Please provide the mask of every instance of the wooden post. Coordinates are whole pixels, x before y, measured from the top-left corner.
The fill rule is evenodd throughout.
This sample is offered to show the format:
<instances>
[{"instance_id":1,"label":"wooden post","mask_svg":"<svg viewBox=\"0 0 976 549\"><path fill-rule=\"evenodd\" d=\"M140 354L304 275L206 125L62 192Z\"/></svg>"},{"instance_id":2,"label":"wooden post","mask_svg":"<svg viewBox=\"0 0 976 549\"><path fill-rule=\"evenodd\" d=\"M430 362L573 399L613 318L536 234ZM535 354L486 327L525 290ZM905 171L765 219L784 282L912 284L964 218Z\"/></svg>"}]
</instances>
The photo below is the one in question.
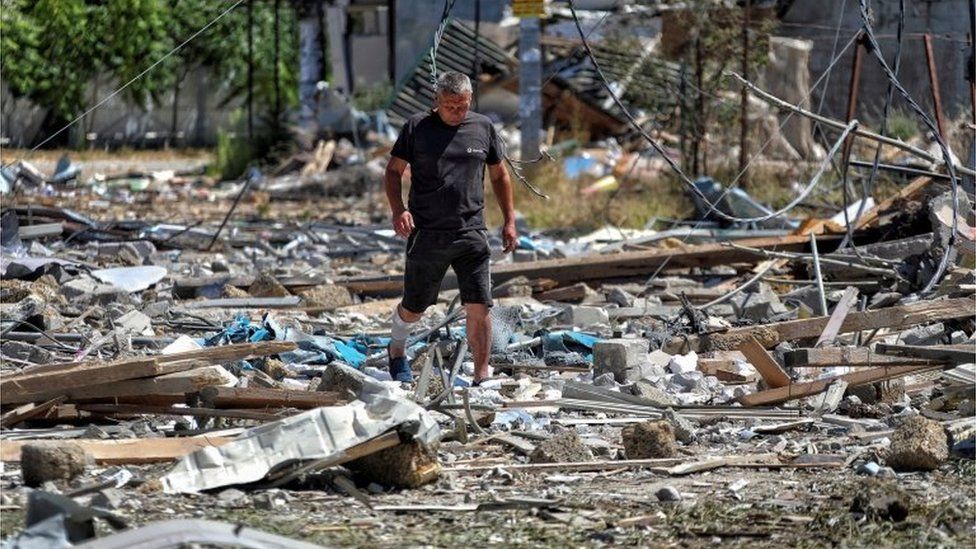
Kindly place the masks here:
<instances>
[{"instance_id":1,"label":"wooden post","mask_svg":"<svg viewBox=\"0 0 976 549\"><path fill-rule=\"evenodd\" d=\"M855 50L849 86L849 94L845 122L849 123L854 117L857 105L859 92L859 85L863 56L865 48L863 34L858 39L858 43ZM843 151L842 158L848 158L850 148L854 138L853 132L845 141Z\"/></svg>"},{"instance_id":2,"label":"wooden post","mask_svg":"<svg viewBox=\"0 0 976 549\"><path fill-rule=\"evenodd\" d=\"M940 91L931 38L931 34L925 34L923 38L926 56L934 110L937 124L940 136L944 139L947 135L941 100L941 96Z\"/></svg>"},{"instance_id":3,"label":"wooden post","mask_svg":"<svg viewBox=\"0 0 976 549\"><path fill-rule=\"evenodd\" d=\"M748 110L748 88L743 86L741 91L740 110L740 131L739 172L739 176L743 186L748 186L748 178L746 173L748 162L748 122L747 118ZM742 29L742 42L741 69L743 74L743 78L749 79L749 74L748 70L749 66L748 60L749 52L749 31L751 15L751 0L745 0L744 13L744 17Z\"/></svg>"}]
</instances>

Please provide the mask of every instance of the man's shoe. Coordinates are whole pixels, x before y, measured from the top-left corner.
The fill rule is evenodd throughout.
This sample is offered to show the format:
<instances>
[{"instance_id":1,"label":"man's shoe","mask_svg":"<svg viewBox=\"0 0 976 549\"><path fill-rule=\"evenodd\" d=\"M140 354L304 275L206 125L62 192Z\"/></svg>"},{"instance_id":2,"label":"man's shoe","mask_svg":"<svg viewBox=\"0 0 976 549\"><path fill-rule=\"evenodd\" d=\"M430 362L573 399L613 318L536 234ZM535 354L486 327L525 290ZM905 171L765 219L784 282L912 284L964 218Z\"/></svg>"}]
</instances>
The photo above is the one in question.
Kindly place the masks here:
<instances>
[{"instance_id":1,"label":"man's shoe","mask_svg":"<svg viewBox=\"0 0 976 549\"><path fill-rule=\"evenodd\" d=\"M413 381L412 371L406 357L396 357L389 360L389 371L393 379L400 382L404 382L408 383Z\"/></svg>"}]
</instances>

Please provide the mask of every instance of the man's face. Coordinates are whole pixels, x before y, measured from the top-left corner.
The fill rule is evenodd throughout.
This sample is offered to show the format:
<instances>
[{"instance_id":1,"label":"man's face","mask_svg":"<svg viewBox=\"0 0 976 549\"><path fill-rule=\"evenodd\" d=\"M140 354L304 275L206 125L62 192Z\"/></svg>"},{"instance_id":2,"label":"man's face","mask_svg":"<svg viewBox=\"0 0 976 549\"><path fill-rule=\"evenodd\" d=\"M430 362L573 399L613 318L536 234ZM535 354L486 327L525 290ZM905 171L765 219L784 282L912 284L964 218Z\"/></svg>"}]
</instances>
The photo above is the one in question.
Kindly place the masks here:
<instances>
[{"instance_id":1,"label":"man's face","mask_svg":"<svg viewBox=\"0 0 976 549\"><path fill-rule=\"evenodd\" d=\"M436 103L437 112L442 120L447 124L453 126L459 125L464 119L470 106L472 97L471 93L459 94L454 94L446 92L442 92L437 94Z\"/></svg>"}]
</instances>

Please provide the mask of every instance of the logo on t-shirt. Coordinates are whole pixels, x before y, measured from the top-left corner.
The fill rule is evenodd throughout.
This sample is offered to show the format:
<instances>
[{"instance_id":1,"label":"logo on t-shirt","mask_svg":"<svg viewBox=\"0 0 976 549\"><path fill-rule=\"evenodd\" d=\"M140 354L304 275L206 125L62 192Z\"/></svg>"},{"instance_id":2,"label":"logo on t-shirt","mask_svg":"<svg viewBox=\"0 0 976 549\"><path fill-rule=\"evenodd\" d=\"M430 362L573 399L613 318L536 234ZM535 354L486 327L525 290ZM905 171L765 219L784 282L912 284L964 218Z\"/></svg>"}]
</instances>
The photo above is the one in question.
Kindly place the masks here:
<instances>
[{"instance_id":1,"label":"logo on t-shirt","mask_svg":"<svg viewBox=\"0 0 976 549\"><path fill-rule=\"evenodd\" d=\"M470 154L478 153L479 154L486 154L487 151L483 149L468 147L467 149L467 153Z\"/></svg>"}]
</instances>

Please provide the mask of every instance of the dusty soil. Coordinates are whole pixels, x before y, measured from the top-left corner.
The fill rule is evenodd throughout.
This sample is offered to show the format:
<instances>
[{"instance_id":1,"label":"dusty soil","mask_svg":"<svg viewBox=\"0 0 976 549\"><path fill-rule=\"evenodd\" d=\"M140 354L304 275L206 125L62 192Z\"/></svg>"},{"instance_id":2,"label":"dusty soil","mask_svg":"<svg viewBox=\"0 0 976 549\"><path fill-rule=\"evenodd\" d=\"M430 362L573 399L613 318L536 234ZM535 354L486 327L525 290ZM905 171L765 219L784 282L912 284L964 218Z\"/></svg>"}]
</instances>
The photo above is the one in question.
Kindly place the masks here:
<instances>
[{"instance_id":1,"label":"dusty soil","mask_svg":"<svg viewBox=\"0 0 976 549\"><path fill-rule=\"evenodd\" d=\"M373 506L485 503L498 499L543 498L560 501L548 507L501 510L416 512L372 511L354 499L325 487L321 477L306 479L304 486L286 490L247 492L247 497L227 502L217 494L186 495L142 494L129 487L123 489L131 497L117 512L136 524L172 518L204 518L238 523L329 546L407 546L454 547L472 544L499 544L535 547L563 545L581 546L626 545L700 547L712 545L762 547L811 547L834 546L861 547L915 546L972 547L976 538L973 461L954 461L937 472L899 475L896 479L868 479L846 471L774 471L726 469L684 477L661 476L648 471L514 475L490 471L481 476L447 473L436 483L419 489L367 494ZM892 494L908 506L908 516L901 523L851 510L856 498L867 486L879 497ZM16 467L9 467L4 476L5 499L22 506L24 499ZM1 522L4 540L23 526L23 509L6 509ZM673 486L683 495L680 503L659 503L652 494L663 486ZM147 478L168 469L162 466L132 468Z\"/></svg>"}]
</instances>

